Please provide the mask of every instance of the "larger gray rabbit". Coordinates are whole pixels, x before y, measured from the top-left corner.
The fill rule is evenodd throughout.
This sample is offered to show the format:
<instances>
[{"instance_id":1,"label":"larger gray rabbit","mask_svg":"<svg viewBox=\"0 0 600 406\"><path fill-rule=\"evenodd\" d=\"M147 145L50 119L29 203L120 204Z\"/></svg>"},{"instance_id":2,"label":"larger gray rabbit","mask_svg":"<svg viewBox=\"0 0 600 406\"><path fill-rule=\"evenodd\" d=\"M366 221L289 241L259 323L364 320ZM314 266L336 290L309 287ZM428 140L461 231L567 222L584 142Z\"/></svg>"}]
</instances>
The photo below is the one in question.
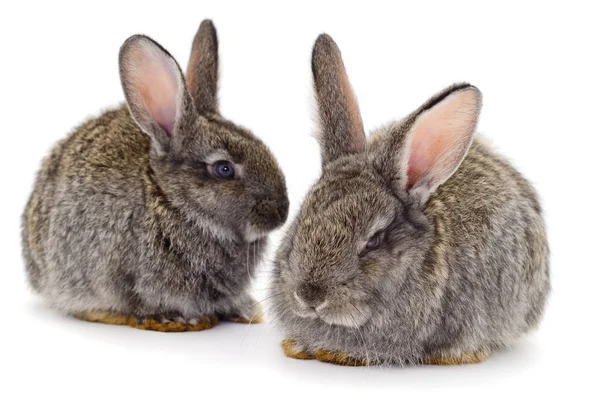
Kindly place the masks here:
<instances>
[{"instance_id":1,"label":"larger gray rabbit","mask_svg":"<svg viewBox=\"0 0 600 406\"><path fill-rule=\"evenodd\" d=\"M248 131L223 118L217 110L217 80L218 50L216 33L211 21L202 22L195 38L185 79L176 61L159 45L145 36L132 36L122 46L119 59L121 79L127 104L85 123L55 147L43 164L23 217L23 250L29 282L53 307L87 320L162 331L202 330L211 327L219 320L260 321L259 308L247 291L257 263L264 251L267 234L286 220L288 208L285 181L277 163L265 145Z\"/></svg>"},{"instance_id":2,"label":"larger gray rabbit","mask_svg":"<svg viewBox=\"0 0 600 406\"><path fill-rule=\"evenodd\" d=\"M350 365L381 364L459 364L483 361L496 349L507 345L539 324L550 288L547 238L538 198L532 186L511 166L474 135L481 106L481 93L469 84L456 84L437 94L409 116L375 132L368 140L365 136L360 114L336 44L328 35L321 35L313 48L312 67L321 128L318 137L321 146L322 176L310 191L278 251L271 291L273 312L286 337L282 345L287 356Z\"/></svg>"}]
</instances>

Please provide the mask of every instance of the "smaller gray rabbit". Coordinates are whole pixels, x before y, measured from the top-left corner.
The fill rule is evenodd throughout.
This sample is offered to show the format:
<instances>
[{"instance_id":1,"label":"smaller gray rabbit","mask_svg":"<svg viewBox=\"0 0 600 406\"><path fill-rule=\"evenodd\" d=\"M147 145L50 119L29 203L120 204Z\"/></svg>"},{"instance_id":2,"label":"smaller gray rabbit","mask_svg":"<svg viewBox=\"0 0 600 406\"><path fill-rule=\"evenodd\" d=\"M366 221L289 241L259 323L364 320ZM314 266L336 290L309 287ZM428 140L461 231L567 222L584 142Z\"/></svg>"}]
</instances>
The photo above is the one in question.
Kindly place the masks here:
<instances>
[{"instance_id":1,"label":"smaller gray rabbit","mask_svg":"<svg viewBox=\"0 0 600 406\"><path fill-rule=\"evenodd\" d=\"M53 306L61 311L87 320L161 331L183 331L209 329L221 319L246 322L260 322L260 309L247 291L257 263L263 255L268 233L285 222L289 206L284 177L267 147L248 131L223 118L217 108L218 46L216 32L211 22L207 20L201 24L194 40L186 78L170 54L150 38L138 35L129 38L122 46L119 57L120 75L127 103L83 124L57 145L43 163L23 216L22 241L27 274L31 286Z\"/></svg>"},{"instance_id":2,"label":"smaller gray rabbit","mask_svg":"<svg viewBox=\"0 0 600 406\"><path fill-rule=\"evenodd\" d=\"M540 205L534 188L511 166L474 135L481 107L481 93L469 84L456 84L440 92L404 119L379 130L366 140L360 115L336 42L324 34L317 39L313 50L312 67L321 128L318 136L322 158L322 176L310 191L278 250L270 293L272 311L286 338L282 344L286 356L350 365L387 364L460 364L484 361L493 351L507 345L539 324L550 288L547 240Z\"/></svg>"}]
</instances>

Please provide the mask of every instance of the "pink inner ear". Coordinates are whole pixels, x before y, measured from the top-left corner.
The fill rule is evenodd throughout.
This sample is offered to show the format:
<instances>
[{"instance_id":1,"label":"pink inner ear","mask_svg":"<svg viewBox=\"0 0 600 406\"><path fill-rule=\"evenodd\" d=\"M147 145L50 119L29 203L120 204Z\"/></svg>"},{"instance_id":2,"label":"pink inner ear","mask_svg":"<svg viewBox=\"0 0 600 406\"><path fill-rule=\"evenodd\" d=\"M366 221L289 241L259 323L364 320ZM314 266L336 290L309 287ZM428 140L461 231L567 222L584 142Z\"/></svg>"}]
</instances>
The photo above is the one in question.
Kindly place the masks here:
<instances>
[{"instance_id":1,"label":"pink inner ear","mask_svg":"<svg viewBox=\"0 0 600 406\"><path fill-rule=\"evenodd\" d=\"M151 117L166 131L169 136L173 136L176 116L177 104L177 97L179 89L178 71L174 63L168 57L157 50L150 47L145 46L137 49L134 57L137 58L137 65L139 68L135 78L135 84L144 103Z\"/></svg>"},{"instance_id":2,"label":"pink inner ear","mask_svg":"<svg viewBox=\"0 0 600 406\"><path fill-rule=\"evenodd\" d=\"M479 105L478 93L473 91L461 91L450 96L419 116L412 129L412 138L408 168L408 178L407 189L411 189L414 185L424 186L431 190L446 180L456 169L460 164L470 144L476 122Z\"/></svg>"},{"instance_id":3,"label":"pink inner ear","mask_svg":"<svg viewBox=\"0 0 600 406\"><path fill-rule=\"evenodd\" d=\"M408 178L407 189L411 189L418 180L422 178L429 168L434 155L437 155L437 149L435 145L430 145L425 141L428 137L430 133L430 129L422 128L415 136L412 142L410 158L408 170Z\"/></svg>"}]
</instances>

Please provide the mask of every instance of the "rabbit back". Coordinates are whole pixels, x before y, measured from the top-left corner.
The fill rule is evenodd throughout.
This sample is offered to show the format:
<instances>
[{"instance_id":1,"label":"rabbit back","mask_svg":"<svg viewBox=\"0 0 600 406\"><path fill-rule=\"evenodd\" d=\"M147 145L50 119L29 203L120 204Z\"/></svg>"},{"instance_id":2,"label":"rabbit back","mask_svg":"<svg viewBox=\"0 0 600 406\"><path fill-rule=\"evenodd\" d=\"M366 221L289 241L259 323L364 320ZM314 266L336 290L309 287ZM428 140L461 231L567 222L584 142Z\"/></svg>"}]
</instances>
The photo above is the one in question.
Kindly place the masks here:
<instances>
[{"instance_id":1,"label":"rabbit back","mask_svg":"<svg viewBox=\"0 0 600 406\"><path fill-rule=\"evenodd\" d=\"M144 175L148 170L149 140L134 123L126 108L122 107L105 113L98 118L88 121L59 143L44 161L36 179L34 189L23 215L23 247L28 279L35 290L53 301L56 306L66 310L70 307L80 309L90 297L94 297L94 308L110 304L109 308L115 307L127 296L123 291L127 285L127 262L134 262L139 253L135 243L141 239L140 231L143 220ZM119 286L118 293L105 289L113 284ZM125 257L119 253L129 253Z\"/></svg>"},{"instance_id":2,"label":"rabbit back","mask_svg":"<svg viewBox=\"0 0 600 406\"><path fill-rule=\"evenodd\" d=\"M531 184L508 162L490 149L480 138L476 138L464 161L454 174L431 199L426 210L436 223L437 244L445 254L444 260L432 259L438 268L433 272L440 281L440 306L434 318L439 324L429 339L428 346L440 349L457 346L457 341L464 341L464 346L482 346L481 337L488 337L487 346L494 348L507 344L539 324L550 288L549 253L545 228L538 196Z\"/></svg>"}]
</instances>

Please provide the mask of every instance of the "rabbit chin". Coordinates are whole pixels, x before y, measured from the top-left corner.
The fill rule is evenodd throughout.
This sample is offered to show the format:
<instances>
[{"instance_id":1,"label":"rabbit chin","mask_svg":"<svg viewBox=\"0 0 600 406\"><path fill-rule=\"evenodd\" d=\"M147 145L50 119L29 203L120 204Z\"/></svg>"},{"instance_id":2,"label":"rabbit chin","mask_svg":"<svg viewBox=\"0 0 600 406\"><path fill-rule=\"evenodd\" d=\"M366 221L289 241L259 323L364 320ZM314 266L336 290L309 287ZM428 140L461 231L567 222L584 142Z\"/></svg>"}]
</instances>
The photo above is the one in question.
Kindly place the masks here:
<instances>
[{"instance_id":1,"label":"rabbit chin","mask_svg":"<svg viewBox=\"0 0 600 406\"><path fill-rule=\"evenodd\" d=\"M358 306L348 303L339 305L334 308L329 306L329 302L327 301L315 309L299 307L294 306L293 311L296 315L302 318L313 319L318 319L330 325L338 325L353 328L358 328L367 322L371 313L371 311L366 305Z\"/></svg>"},{"instance_id":2,"label":"rabbit chin","mask_svg":"<svg viewBox=\"0 0 600 406\"><path fill-rule=\"evenodd\" d=\"M244 237L247 243L252 243L261 238L265 237L269 234L271 230L261 230L257 229L251 225L247 225L246 228Z\"/></svg>"}]
</instances>

